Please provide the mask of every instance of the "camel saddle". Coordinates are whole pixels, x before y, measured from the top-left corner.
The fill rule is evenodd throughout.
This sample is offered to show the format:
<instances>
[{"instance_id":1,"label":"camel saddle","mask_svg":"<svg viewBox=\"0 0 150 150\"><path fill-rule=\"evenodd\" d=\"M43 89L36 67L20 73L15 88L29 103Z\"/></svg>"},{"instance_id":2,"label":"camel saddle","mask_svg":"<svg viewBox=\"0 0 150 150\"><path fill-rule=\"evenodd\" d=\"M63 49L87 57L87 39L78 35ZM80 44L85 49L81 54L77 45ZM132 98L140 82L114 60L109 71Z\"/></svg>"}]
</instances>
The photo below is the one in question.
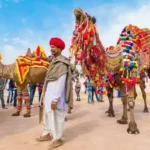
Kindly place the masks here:
<instances>
[{"instance_id":1,"label":"camel saddle","mask_svg":"<svg viewBox=\"0 0 150 150\"><path fill-rule=\"evenodd\" d=\"M33 68L37 68L40 67L44 68L48 70L49 64L48 59L44 58L37 57L23 56L19 56L16 60L16 71L18 75L20 84L23 84L25 80L26 76L29 71L29 69L33 67Z\"/></svg>"}]
</instances>

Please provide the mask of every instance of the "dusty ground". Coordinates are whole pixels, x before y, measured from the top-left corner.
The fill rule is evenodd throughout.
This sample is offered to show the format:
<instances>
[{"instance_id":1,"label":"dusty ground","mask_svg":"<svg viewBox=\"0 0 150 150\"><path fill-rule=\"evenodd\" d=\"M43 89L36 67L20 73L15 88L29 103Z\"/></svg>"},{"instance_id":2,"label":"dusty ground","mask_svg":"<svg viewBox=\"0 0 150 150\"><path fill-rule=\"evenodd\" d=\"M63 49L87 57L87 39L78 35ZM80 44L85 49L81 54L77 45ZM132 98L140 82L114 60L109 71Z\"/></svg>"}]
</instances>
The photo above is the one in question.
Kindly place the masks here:
<instances>
[{"instance_id":1,"label":"dusty ground","mask_svg":"<svg viewBox=\"0 0 150 150\"><path fill-rule=\"evenodd\" d=\"M142 112L143 110L143 102L141 99L141 95L140 93L136 102L135 116L139 129L141 133L138 135L132 135L126 133L127 125L120 125L116 123L117 119L120 119L122 114L122 107L120 99L116 98L115 99L114 105L116 117L114 118L108 118L104 112L108 109L108 101L106 97L104 103L87 104L86 95L82 93L82 102L75 102L74 112L70 115L68 115L68 120L65 124L64 136L65 144L57 150L150 150L150 113L146 114ZM36 142L35 138L39 136L41 132L41 127L38 123L38 107L36 103L37 107L32 109L32 118L23 118L23 116L15 117L10 116L14 110L13 108L9 108L8 110L4 110L0 109L0 150L47 150L47 146L49 145L49 142L41 143Z\"/></svg>"}]
</instances>

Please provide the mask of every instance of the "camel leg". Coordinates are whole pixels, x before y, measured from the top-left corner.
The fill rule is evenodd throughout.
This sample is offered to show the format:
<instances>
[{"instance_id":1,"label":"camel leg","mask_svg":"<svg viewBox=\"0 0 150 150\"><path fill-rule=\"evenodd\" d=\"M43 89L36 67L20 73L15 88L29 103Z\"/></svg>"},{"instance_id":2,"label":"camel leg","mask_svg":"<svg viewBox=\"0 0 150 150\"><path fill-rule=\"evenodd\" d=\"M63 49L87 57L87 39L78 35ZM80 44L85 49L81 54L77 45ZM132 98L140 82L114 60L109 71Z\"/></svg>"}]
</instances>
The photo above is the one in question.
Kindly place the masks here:
<instances>
[{"instance_id":1,"label":"camel leg","mask_svg":"<svg viewBox=\"0 0 150 150\"><path fill-rule=\"evenodd\" d=\"M66 113L71 114L72 113L72 109L69 105L68 108L68 112Z\"/></svg>"},{"instance_id":2,"label":"camel leg","mask_svg":"<svg viewBox=\"0 0 150 150\"><path fill-rule=\"evenodd\" d=\"M107 94L109 101L109 107L108 111L105 112L109 114L107 115L110 117L115 117L114 111L113 108L113 88L109 87L107 87L108 95Z\"/></svg>"},{"instance_id":3,"label":"camel leg","mask_svg":"<svg viewBox=\"0 0 150 150\"><path fill-rule=\"evenodd\" d=\"M146 89L144 78L140 83L140 87L142 94L142 96L144 100L144 111L142 112L148 113L149 112L148 109L147 105L146 96L145 87Z\"/></svg>"},{"instance_id":4,"label":"camel leg","mask_svg":"<svg viewBox=\"0 0 150 150\"><path fill-rule=\"evenodd\" d=\"M135 103L134 98L128 98L128 105L130 109L130 120L129 125L127 131L127 132L133 134L137 134L135 133L139 134L139 129L138 131L137 125L135 121L134 114L134 109Z\"/></svg>"},{"instance_id":5,"label":"camel leg","mask_svg":"<svg viewBox=\"0 0 150 150\"><path fill-rule=\"evenodd\" d=\"M136 101L137 95L136 88L135 87L134 98ZM130 108L128 108L128 111L130 111Z\"/></svg>"},{"instance_id":6,"label":"camel leg","mask_svg":"<svg viewBox=\"0 0 150 150\"><path fill-rule=\"evenodd\" d=\"M123 115L121 119L116 121L118 122L116 123L123 124L127 124L128 123L127 119L128 121L127 110L127 96L125 96L121 98L123 106Z\"/></svg>"},{"instance_id":7,"label":"camel leg","mask_svg":"<svg viewBox=\"0 0 150 150\"><path fill-rule=\"evenodd\" d=\"M128 102L128 106L130 109L130 120L129 125L127 131L129 133L134 134L138 133L139 135L139 130L138 130L136 122L135 123L134 112L135 102L134 97L135 87L131 87L129 90L128 95L128 100L127 98Z\"/></svg>"},{"instance_id":8,"label":"camel leg","mask_svg":"<svg viewBox=\"0 0 150 150\"><path fill-rule=\"evenodd\" d=\"M22 111L22 99L23 101L22 96L22 91L21 90L17 88L17 100L18 102L17 107L17 111L11 115L14 116L19 116L21 111Z\"/></svg>"},{"instance_id":9,"label":"camel leg","mask_svg":"<svg viewBox=\"0 0 150 150\"><path fill-rule=\"evenodd\" d=\"M24 117L30 117L31 109L29 99L29 93L26 87L23 92L23 99L25 100L26 108L26 114L25 112Z\"/></svg>"}]
</instances>

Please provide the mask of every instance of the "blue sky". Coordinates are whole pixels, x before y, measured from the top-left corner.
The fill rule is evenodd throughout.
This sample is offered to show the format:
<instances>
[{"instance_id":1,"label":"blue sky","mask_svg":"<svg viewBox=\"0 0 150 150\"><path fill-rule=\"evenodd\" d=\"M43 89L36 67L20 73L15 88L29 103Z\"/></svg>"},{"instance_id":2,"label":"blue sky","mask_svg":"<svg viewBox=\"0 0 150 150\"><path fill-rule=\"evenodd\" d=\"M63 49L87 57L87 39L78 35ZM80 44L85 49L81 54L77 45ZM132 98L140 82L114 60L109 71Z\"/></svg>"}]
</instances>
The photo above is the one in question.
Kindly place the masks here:
<instances>
[{"instance_id":1,"label":"blue sky","mask_svg":"<svg viewBox=\"0 0 150 150\"><path fill-rule=\"evenodd\" d=\"M26 54L25 53L28 47L29 47L33 50L40 44L44 46L47 55L50 55L48 41L53 36L58 36L64 39L66 43L66 50L62 53L68 57L68 50L74 26L74 21L73 10L75 7L79 7L90 14L97 18L97 24L100 34L101 39L104 45L104 46L115 45L117 41L119 34L124 27L130 23L137 25L140 27L150 27L150 22L148 18L148 14L150 14L150 2L147 0L128 0L124 1L118 0L59 0L0 0L0 51L4 56L3 62L7 64L12 63L18 55Z\"/></svg>"}]
</instances>

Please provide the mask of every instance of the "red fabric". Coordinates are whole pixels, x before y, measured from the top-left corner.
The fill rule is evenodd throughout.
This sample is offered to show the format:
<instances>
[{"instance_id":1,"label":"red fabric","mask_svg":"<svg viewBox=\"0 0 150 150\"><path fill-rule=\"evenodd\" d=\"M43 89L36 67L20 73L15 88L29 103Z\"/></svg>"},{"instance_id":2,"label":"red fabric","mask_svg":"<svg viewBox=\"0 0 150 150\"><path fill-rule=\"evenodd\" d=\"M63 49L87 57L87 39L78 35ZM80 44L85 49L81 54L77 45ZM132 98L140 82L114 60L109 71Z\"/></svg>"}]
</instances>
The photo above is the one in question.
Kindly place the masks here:
<instances>
[{"instance_id":1,"label":"red fabric","mask_svg":"<svg viewBox=\"0 0 150 150\"><path fill-rule=\"evenodd\" d=\"M37 56L40 56L40 51L41 53L40 48L38 45L36 52Z\"/></svg>"},{"instance_id":2,"label":"red fabric","mask_svg":"<svg viewBox=\"0 0 150 150\"><path fill-rule=\"evenodd\" d=\"M43 83L38 83L37 85L39 93L40 92L41 92L43 88L44 83L43 85Z\"/></svg>"},{"instance_id":3,"label":"red fabric","mask_svg":"<svg viewBox=\"0 0 150 150\"><path fill-rule=\"evenodd\" d=\"M57 46L55 47L61 48L62 51L65 47L65 44L63 40L59 38L55 37L53 38L51 38L49 44L52 45Z\"/></svg>"}]
</instances>

